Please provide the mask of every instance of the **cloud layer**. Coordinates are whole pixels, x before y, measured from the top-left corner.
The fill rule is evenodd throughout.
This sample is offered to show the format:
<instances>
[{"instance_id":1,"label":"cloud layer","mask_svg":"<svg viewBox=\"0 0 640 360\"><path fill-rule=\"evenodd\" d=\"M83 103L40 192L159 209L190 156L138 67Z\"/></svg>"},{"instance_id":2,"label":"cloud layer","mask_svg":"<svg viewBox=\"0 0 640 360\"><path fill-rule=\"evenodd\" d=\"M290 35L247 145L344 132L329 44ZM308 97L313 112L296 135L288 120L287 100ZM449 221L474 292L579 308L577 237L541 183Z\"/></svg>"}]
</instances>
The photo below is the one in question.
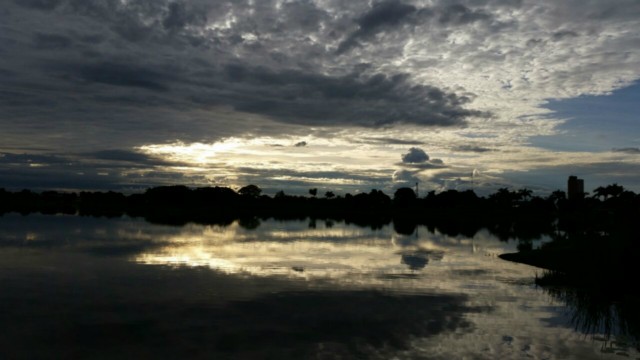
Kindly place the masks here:
<instances>
[{"instance_id":1,"label":"cloud layer","mask_svg":"<svg viewBox=\"0 0 640 360\"><path fill-rule=\"evenodd\" d=\"M408 146L420 146L465 174L478 167L491 174L522 171L531 137L555 134L563 121L545 106L550 99L566 99L586 95L604 95L629 85L640 77L640 34L628 30L640 27L640 4L635 0L603 1L464 0L454 3L443 0L328 1L120 0L18 0L5 2L0 11L0 131L4 135L1 151L11 156L25 154L70 157L87 164L115 156L140 161L159 175L173 166L136 159L135 149L146 145L184 143L219 143L231 138L273 138L276 144L317 144L316 139L339 139L341 148L326 157L324 170L362 175L359 163L369 163L372 152L380 156L369 171L376 180L383 172L391 184L398 156ZM242 154L226 153L228 169L251 167L257 162ZM436 161L405 161L414 165L415 176L434 176ZM639 144L610 144L615 156L632 155ZM126 174L121 166L105 167L100 172ZM287 167L302 169L306 160L301 157ZM567 166L576 160L574 155L563 154ZM499 157L510 151L510 165ZM21 171L14 167L6 170L17 177ZM314 147L299 145L296 150L305 151ZM598 161L609 161L605 153Z\"/></svg>"}]
</instances>

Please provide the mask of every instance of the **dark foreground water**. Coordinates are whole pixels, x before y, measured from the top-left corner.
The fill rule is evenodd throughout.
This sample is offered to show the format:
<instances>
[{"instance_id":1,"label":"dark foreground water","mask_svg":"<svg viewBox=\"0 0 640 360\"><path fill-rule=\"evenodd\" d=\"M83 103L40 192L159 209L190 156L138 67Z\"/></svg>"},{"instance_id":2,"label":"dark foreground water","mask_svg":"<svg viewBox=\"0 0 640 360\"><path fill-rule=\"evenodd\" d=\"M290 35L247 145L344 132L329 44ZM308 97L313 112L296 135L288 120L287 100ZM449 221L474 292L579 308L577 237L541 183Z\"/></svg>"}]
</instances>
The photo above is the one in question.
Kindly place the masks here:
<instances>
[{"instance_id":1,"label":"dark foreground water","mask_svg":"<svg viewBox=\"0 0 640 360\"><path fill-rule=\"evenodd\" d=\"M345 224L290 222L235 223L227 227L194 225L179 227L149 224L141 220L10 214L0 217L0 359L29 358L105 358L352 359L492 359L505 358L561 359L640 358L628 337L603 333L598 319L587 319L589 333L584 333L583 311L567 305L559 298L533 284L538 269L498 259L497 254L516 251L516 242L501 242L487 233L478 233L474 238L450 237L422 229L410 236L396 234L391 226L375 230Z\"/></svg>"}]
</instances>

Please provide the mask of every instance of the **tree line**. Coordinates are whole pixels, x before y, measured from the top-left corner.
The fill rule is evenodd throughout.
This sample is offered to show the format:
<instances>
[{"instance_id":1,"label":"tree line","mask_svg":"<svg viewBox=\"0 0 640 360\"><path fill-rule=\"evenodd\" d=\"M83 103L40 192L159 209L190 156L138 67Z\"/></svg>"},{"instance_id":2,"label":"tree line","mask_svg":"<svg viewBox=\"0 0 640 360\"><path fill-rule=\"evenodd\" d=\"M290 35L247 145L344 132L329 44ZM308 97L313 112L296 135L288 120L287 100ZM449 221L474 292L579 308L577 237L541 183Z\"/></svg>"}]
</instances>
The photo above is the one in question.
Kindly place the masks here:
<instances>
[{"instance_id":1,"label":"tree line","mask_svg":"<svg viewBox=\"0 0 640 360\"><path fill-rule=\"evenodd\" d=\"M257 185L248 185L236 190L226 187L208 187L190 188L182 185L152 187L143 192L127 195L117 192L61 192L53 191L35 192L28 190L13 192L0 188L0 214L7 212L57 214L55 213L115 217L126 215L145 218L149 221L179 224L188 222L215 223L250 217L290 219L323 218L377 226L391 222L402 224L427 224L437 222L443 227L451 227L466 235L471 235L481 228L488 228L502 238L507 238L517 233L525 237L533 237L552 231L557 219L565 226L605 227L640 215L640 196L616 184L596 188L593 195L569 200L564 191L558 190L546 196L535 195L531 190L502 188L484 198L471 190L450 190L439 192L431 191L419 198L412 188L398 188L391 197L378 189L355 194L337 195L329 190L321 197L315 188L309 189L309 196L296 196L280 191L273 196L265 195Z\"/></svg>"}]
</instances>

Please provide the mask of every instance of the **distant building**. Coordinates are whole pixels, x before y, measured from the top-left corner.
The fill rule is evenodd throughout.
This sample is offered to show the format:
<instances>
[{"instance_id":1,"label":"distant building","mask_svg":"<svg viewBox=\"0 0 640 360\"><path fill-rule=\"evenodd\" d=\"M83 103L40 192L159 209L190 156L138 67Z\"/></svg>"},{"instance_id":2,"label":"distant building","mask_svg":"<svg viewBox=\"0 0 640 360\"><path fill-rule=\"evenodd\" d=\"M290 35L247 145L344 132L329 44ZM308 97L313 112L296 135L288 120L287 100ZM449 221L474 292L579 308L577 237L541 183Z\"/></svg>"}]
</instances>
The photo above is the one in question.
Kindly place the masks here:
<instances>
[{"instance_id":1,"label":"distant building","mask_svg":"<svg viewBox=\"0 0 640 360\"><path fill-rule=\"evenodd\" d=\"M567 190L568 199L572 200L575 199L580 199L584 197L584 180L580 179L576 176L569 176L568 181L568 192Z\"/></svg>"}]
</instances>

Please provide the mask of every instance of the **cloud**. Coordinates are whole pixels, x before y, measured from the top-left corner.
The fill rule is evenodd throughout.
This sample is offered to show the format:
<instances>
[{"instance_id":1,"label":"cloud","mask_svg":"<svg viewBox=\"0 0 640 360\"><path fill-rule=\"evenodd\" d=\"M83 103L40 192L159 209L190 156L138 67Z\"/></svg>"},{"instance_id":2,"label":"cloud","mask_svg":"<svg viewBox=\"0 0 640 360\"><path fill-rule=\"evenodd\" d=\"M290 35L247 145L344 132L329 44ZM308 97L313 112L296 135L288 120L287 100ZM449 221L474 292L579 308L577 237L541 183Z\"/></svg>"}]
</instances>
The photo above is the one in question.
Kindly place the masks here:
<instances>
[{"instance_id":1,"label":"cloud","mask_svg":"<svg viewBox=\"0 0 640 360\"><path fill-rule=\"evenodd\" d=\"M186 165L183 163L169 161L135 151L116 149L112 149L110 150L102 150L81 154L82 156L98 160L105 160L117 162L126 162L129 168L135 164L145 167L152 166L173 166Z\"/></svg>"},{"instance_id":2,"label":"cloud","mask_svg":"<svg viewBox=\"0 0 640 360\"><path fill-rule=\"evenodd\" d=\"M448 5L444 4L428 7L419 7L396 0L388 0L376 3L365 13L356 19L358 29L345 38L337 48L337 54L342 54L362 45L362 42L368 42L378 34L393 30L397 31L404 26L413 29L432 22L436 22L441 26L460 26L482 21L491 23L496 21L492 15L484 11L471 9L461 4Z\"/></svg>"},{"instance_id":3,"label":"cloud","mask_svg":"<svg viewBox=\"0 0 640 360\"><path fill-rule=\"evenodd\" d=\"M612 150L613 152L617 152L631 154L640 154L640 148L634 147L628 147L626 148L613 148Z\"/></svg>"},{"instance_id":4,"label":"cloud","mask_svg":"<svg viewBox=\"0 0 640 360\"><path fill-rule=\"evenodd\" d=\"M291 144L291 140L315 134L313 144L345 139L351 143L332 155L328 169L340 167L347 173L364 163L375 171L390 171L399 166L414 170L434 169L435 161L398 164L397 155L381 153L402 145L419 146L426 144L445 159L451 159L445 151L462 152L455 160L472 169L469 158L494 171L521 171L527 159L517 153L533 151L527 145L534 136L554 135L562 121L545 103L585 95L606 95L639 79L638 54L628 49L638 48L639 34L627 30L640 27L640 5L634 0L618 0L614 6L606 2L489 0L452 3L444 0L424 1L302 1L116 0L93 1L71 0L17 0L4 3L0 15L0 54L3 60L0 69L0 131L3 135L2 151L26 151L34 145L77 159L98 162L121 169L125 163L154 169L154 159L131 161L100 159L88 153L179 141L211 143L227 137L252 138L272 135L274 144ZM498 149L513 161L500 160L488 150ZM248 163L248 154L228 154L231 160L238 156ZM559 152L549 158L575 158ZM465 136L477 137L471 144ZM492 137L492 142L475 142Z\"/></svg>"},{"instance_id":5,"label":"cloud","mask_svg":"<svg viewBox=\"0 0 640 360\"><path fill-rule=\"evenodd\" d=\"M441 159L433 159L429 161L422 163L403 163L397 164L406 168L407 168L415 170L425 170L442 169L447 167Z\"/></svg>"},{"instance_id":6,"label":"cloud","mask_svg":"<svg viewBox=\"0 0 640 360\"><path fill-rule=\"evenodd\" d=\"M293 145L296 147L303 147L307 146L307 142L305 141L300 141Z\"/></svg>"},{"instance_id":7,"label":"cloud","mask_svg":"<svg viewBox=\"0 0 640 360\"><path fill-rule=\"evenodd\" d=\"M464 125L468 117L488 117L488 113L471 110L464 107L472 101L468 96L460 96L426 85L417 85L410 82L408 74L397 74L389 75L378 73L372 75L356 72L340 76L332 76L292 70L275 71L260 67L249 67L238 64L229 64L224 69L223 77L228 79L227 85L236 96L229 102L237 110L252 113L266 115L277 121L313 125L336 126L355 126L376 127L402 123L429 126L457 126ZM221 100L214 97L207 100L215 103Z\"/></svg>"},{"instance_id":8,"label":"cloud","mask_svg":"<svg viewBox=\"0 0 640 360\"><path fill-rule=\"evenodd\" d=\"M14 0L14 3L18 5L23 7L49 11L54 9L64 0Z\"/></svg>"},{"instance_id":9,"label":"cloud","mask_svg":"<svg viewBox=\"0 0 640 360\"><path fill-rule=\"evenodd\" d=\"M38 154L18 153L20 154L12 153L0 153L0 165L24 165L28 166L31 164L45 165L58 164L64 164L69 162L69 159L56 155Z\"/></svg>"},{"instance_id":10,"label":"cloud","mask_svg":"<svg viewBox=\"0 0 640 360\"><path fill-rule=\"evenodd\" d=\"M452 148L452 150L460 152L470 152L481 153L495 151L494 149L489 148L481 146L471 145L460 145Z\"/></svg>"},{"instance_id":11,"label":"cloud","mask_svg":"<svg viewBox=\"0 0 640 360\"><path fill-rule=\"evenodd\" d=\"M421 149L416 147L411 147L413 148L410 148L408 153L402 155L402 162L405 163L413 164L420 163L424 163L428 161L429 157L424 150Z\"/></svg>"},{"instance_id":12,"label":"cloud","mask_svg":"<svg viewBox=\"0 0 640 360\"><path fill-rule=\"evenodd\" d=\"M421 181L417 176L417 172L408 170L396 170L392 176L392 180L394 184L402 186L412 186Z\"/></svg>"},{"instance_id":13,"label":"cloud","mask_svg":"<svg viewBox=\"0 0 640 360\"><path fill-rule=\"evenodd\" d=\"M266 4L260 5L263 18L251 17L257 29L245 29L246 21L240 20L227 32L207 33L204 28L225 19L224 14L235 14L237 19L244 19L244 8L228 2L139 1L126 3L98 3L69 0L56 2L30 1L29 7L52 9L59 6L64 7L66 13L55 13L59 23L64 22L78 30L60 35L45 23L34 24L34 42L37 48L68 49L64 57L41 59L43 72L54 76L57 82L42 83L39 87L66 93L75 88L78 96L91 95L94 102L109 102L109 107L123 109L148 105L151 99L158 112L168 108L208 109L213 106L230 107L238 112L253 113L284 123L323 126L354 126L377 127L395 124L416 124L428 126L458 126L466 124L468 118L485 117L488 113L468 109L471 97L412 81L410 74L396 71L371 71L370 67L355 64L351 73L315 71L313 67L299 68L288 62L295 54L280 51L277 60L286 66L277 66L271 61L250 61L267 55L261 51L267 37L283 43L292 43L284 35L300 26L300 31L319 31L320 21L331 21L330 9L313 4L288 4L277 10ZM357 16L361 34L372 33L378 29L397 24L416 7L392 1L379 4L366 13ZM120 40L137 41L146 39L139 50L159 54L153 58L122 53L123 45ZM304 23L289 22L287 32L267 27L269 16L290 20L301 14L306 14ZM242 53L252 52L257 56L219 57L213 63L206 54L226 49L221 54L235 47ZM195 55L177 67L175 61L163 62L163 58L172 59L183 56L175 49L190 45ZM86 42L84 33L94 33L103 26L100 42ZM323 61L329 54L317 54L316 49L300 50ZM142 89L167 95L152 98L135 89ZM86 89L91 83L115 87ZM248 49L246 39L256 39L254 48ZM234 45L232 39L239 36L245 40ZM87 32L82 28L92 22L94 26ZM86 109L90 112L99 113L99 109ZM131 88L130 93L123 93L124 88ZM83 100L85 106L90 107L91 103ZM75 49L72 44L84 44ZM69 17L72 12L80 17ZM300 61L308 61L305 55ZM281 48L274 43L272 48Z\"/></svg>"},{"instance_id":14,"label":"cloud","mask_svg":"<svg viewBox=\"0 0 640 360\"><path fill-rule=\"evenodd\" d=\"M292 180L301 179L306 179L307 181L320 183L325 182L330 185L331 180L341 179L339 180L348 180L359 183L368 184L379 183L383 177L364 171L352 171L330 170L325 171L311 170L272 169L267 169L255 167L239 167L237 170L242 173L244 177L254 179L258 177Z\"/></svg>"},{"instance_id":15,"label":"cloud","mask_svg":"<svg viewBox=\"0 0 640 360\"><path fill-rule=\"evenodd\" d=\"M360 27L358 31L367 33L374 31L382 26L398 24L403 18L416 11L415 7L397 0L388 0L376 3L375 3L371 10L360 17L357 21Z\"/></svg>"},{"instance_id":16,"label":"cloud","mask_svg":"<svg viewBox=\"0 0 640 360\"><path fill-rule=\"evenodd\" d=\"M481 10L473 10L461 4L454 4L443 8L438 17L438 21L443 24L453 24L460 25L472 23L478 21L483 21L492 20L493 17L489 14Z\"/></svg>"},{"instance_id":17,"label":"cloud","mask_svg":"<svg viewBox=\"0 0 640 360\"><path fill-rule=\"evenodd\" d=\"M412 13L416 12L416 7L409 5L397 0L389 0L375 3L371 9L360 17L357 21L359 28L340 44L337 51L338 54L343 53L354 46L358 45L358 40L362 39L366 39L383 30L388 27L396 26Z\"/></svg>"},{"instance_id":18,"label":"cloud","mask_svg":"<svg viewBox=\"0 0 640 360\"><path fill-rule=\"evenodd\" d=\"M76 75L80 79L92 83L98 83L117 86L128 87L137 87L154 91L167 91L168 87L164 82L167 76L160 72L141 67L127 63L104 62L93 64L86 64L69 67L65 70L69 73Z\"/></svg>"},{"instance_id":19,"label":"cloud","mask_svg":"<svg viewBox=\"0 0 640 360\"><path fill-rule=\"evenodd\" d=\"M73 41L69 38L65 36L53 34L47 34L37 33L34 37L33 43L36 48L50 50L57 50L69 48L72 45Z\"/></svg>"},{"instance_id":20,"label":"cloud","mask_svg":"<svg viewBox=\"0 0 640 360\"><path fill-rule=\"evenodd\" d=\"M577 37L580 35L574 31L568 30L562 30L556 32L552 34L552 38L557 41L562 40L566 38L570 38Z\"/></svg>"},{"instance_id":21,"label":"cloud","mask_svg":"<svg viewBox=\"0 0 640 360\"><path fill-rule=\"evenodd\" d=\"M88 153L66 154L54 154L0 153L0 177L2 181L0 186L15 189L27 188L40 189L52 188L73 190L80 189L118 190L135 188L143 189L154 185L190 181L196 178L197 174L186 176L179 172L164 170L172 166L188 166L188 164L166 160L127 150L103 150Z\"/></svg>"},{"instance_id":22,"label":"cloud","mask_svg":"<svg viewBox=\"0 0 640 360\"><path fill-rule=\"evenodd\" d=\"M426 143L422 141L412 140L408 140L396 138L380 137L366 137L361 140L355 142L369 143L372 144L395 145L423 145Z\"/></svg>"},{"instance_id":23,"label":"cloud","mask_svg":"<svg viewBox=\"0 0 640 360\"><path fill-rule=\"evenodd\" d=\"M201 25L206 24L206 14L195 11L187 6L189 5L184 1L175 1L168 4L168 13L162 22L164 27L169 30L177 30L193 24Z\"/></svg>"}]
</instances>

